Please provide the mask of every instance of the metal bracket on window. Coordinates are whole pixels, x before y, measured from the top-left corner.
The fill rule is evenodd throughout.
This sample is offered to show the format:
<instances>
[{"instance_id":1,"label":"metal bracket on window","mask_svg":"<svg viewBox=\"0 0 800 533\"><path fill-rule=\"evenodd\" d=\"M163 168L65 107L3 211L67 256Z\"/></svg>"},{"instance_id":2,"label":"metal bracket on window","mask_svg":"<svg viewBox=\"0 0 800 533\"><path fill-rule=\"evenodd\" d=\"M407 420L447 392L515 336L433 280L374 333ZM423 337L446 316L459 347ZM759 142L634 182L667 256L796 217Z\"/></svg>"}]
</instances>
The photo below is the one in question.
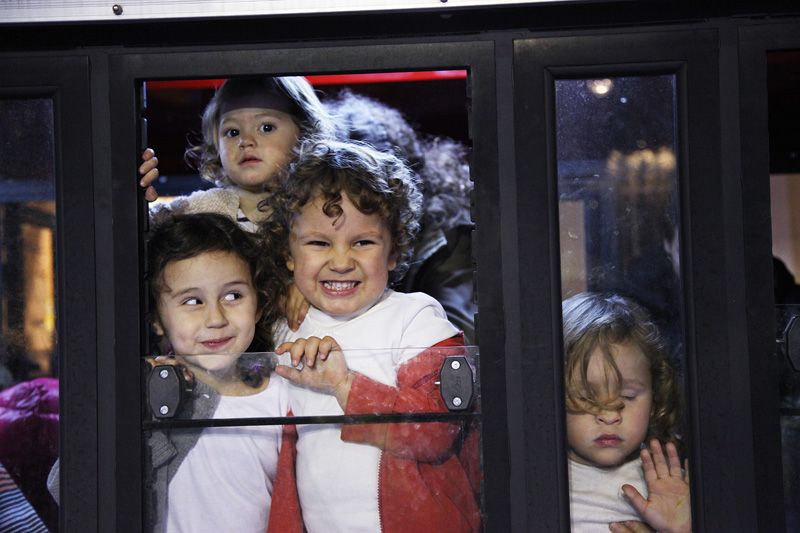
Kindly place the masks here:
<instances>
[{"instance_id":1,"label":"metal bracket on window","mask_svg":"<svg viewBox=\"0 0 800 533\"><path fill-rule=\"evenodd\" d=\"M154 417L161 419L174 417L179 410L187 393L188 389L181 367L170 365L159 365L152 368L147 380L147 389L149 406Z\"/></svg>"},{"instance_id":2,"label":"metal bracket on window","mask_svg":"<svg viewBox=\"0 0 800 533\"><path fill-rule=\"evenodd\" d=\"M780 338L776 339L777 343L782 346L782 350L786 355L791 365L792 369L796 372L800 372L800 321L800 317L796 315L790 318Z\"/></svg>"},{"instance_id":3,"label":"metal bracket on window","mask_svg":"<svg viewBox=\"0 0 800 533\"><path fill-rule=\"evenodd\" d=\"M474 395L474 376L466 357L462 356L448 356L445 359L440 372L440 380L438 383L440 387L440 393L446 405L450 411L463 411L469 409Z\"/></svg>"}]
</instances>

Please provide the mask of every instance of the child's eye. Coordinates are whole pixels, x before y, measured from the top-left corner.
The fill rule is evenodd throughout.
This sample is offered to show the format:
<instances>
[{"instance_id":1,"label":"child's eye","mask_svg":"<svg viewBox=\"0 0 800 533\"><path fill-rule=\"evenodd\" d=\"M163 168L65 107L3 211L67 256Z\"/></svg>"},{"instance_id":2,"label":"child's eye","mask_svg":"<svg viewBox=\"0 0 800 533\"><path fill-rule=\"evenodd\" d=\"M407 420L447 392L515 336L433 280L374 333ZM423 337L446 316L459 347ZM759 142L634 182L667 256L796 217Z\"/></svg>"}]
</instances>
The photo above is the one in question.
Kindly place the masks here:
<instances>
[{"instance_id":1,"label":"child's eye","mask_svg":"<svg viewBox=\"0 0 800 533\"><path fill-rule=\"evenodd\" d=\"M230 128L223 131L222 134L225 137L231 138L235 137L239 135L239 130L235 128Z\"/></svg>"},{"instance_id":2,"label":"child's eye","mask_svg":"<svg viewBox=\"0 0 800 533\"><path fill-rule=\"evenodd\" d=\"M274 125L270 123L265 123L260 125L259 130L260 132L265 133L269 133L275 130L275 125Z\"/></svg>"},{"instance_id":3,"label":"child's eye","mask_svg":"<svg viewBox=\"0 0 800 533\"><path fill-rule=\"evenodd\" d=\"M243 297L241 293L236 291L232 291L232 292L227 293L223 296L223 300L228 302L235 301Z\"/></svg>"},{"instance_id":4,"label":"child's eye","mask_svg":"<svg viewBox=\"0 0 800 533\"><path fill-rule=\"evenodd\" d=\"M313 241L309 241L305 244L312 246L316 246L323 247L328 246L328 243L324 241L318 240L311 240Z\"/></svg>"},{"instance_id":5,"label":"child's eye","mask_svg":"<svg viewBox=\"0 0 800 533\"><path fill-rule=\"evenodd\" d=\"M193 306L200 305L203 303L202 302L199 298L193 297L191 297L184 300L183 300L182 304L185 305Z\"/></svg>"},{"instance_id":6,"label":"child's eye","mask_svg":"<svg viewBox=\"0 0 800 533\"><path fill-rule=\"evenodd\" d=\"M355 246L360 247L367 246L375 243L374 241L366 239L364 239L355 242Z\"/></svg>"},{"instance_id":7,"label":"child's eye","mask_svg":"<svg viewBox=\"0 0 800 533\"><path fill-rule=\"evenodd\" d=\"M624 392L619 396L624 400L634 400L637 396L638 395L634 392Z\"/></svg>"}]
</instances>

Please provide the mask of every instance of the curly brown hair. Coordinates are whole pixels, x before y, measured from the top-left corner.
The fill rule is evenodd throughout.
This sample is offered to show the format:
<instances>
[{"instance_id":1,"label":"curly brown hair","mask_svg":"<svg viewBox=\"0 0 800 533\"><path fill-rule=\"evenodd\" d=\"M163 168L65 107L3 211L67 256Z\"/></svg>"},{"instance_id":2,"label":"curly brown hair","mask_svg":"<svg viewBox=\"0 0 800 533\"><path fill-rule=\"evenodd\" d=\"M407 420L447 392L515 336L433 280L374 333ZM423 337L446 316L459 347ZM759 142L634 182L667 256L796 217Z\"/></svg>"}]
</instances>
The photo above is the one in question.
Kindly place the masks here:
<instances>
[{"instance_id":1,"label":"curly brown hair","mask_svg":"<svg viewBox=\"0 0 800 533\"><path fill-rule=\"evenodd\" d=\"M313 88L304 77L296 76L273 77L269 76L249 76L229 79L218 89L205 108L202 118L202 139L195 144L190 143L184 154L184 158L188 165L197 170L202 178L218 186L231 185L221 164L218 144L219 126L224 106L228 99L244 93L255 91L280 95L288 99L291 107L289 112L299 129L299 140L312 136L335 136L335 126L325 106L322 105Z\"/></svg>"},{"instance_id":2,"label":"curly brown hair","mask_svg":"<svg viewBox=\"0 0 800 533\"><path fill-rule=\"evenodd\" d=\"M261 234L265 241L265 248L285 260L289 257L289 238L295 218L306 204L318 196L324 198L323 212L332 219L341 216L342 193L346 194L356 208L364 214L378 214L387 225L392 239L392 256L398 264L390 274L390 281L400 280L408 267L408 262L413 251L414 241L419 230L422 199L417 178L400 159L390 154L380 152L362 143L336 141L328 139L311 139L301 145L297 158L289 167L289 177L278 191L260 204L258 208L270 214L261 226ZM284 264L283 273L286 280L290 275Z\"/></svg>"},{"instance_id":3,"label":"curly brown hair","mask_svg":"<svg viewBox=\"0 0 800 533\"><path fill-rule=\"evenodd\" d=\"M166 218L152 229L147 241L148 253L147 278L149 282L149 314L148 319L152 322L158 318L158 301L164 289L164 272L168 264L211 252L224 252L233 254L241 259L248 265L257 294L257 308L261 313L261 318L256 325L256 333L248 351L265 351L273 348L274 342L272 334L273 326L282 315L279 303L286 290L285 284L274 273L277 269L274 256L264 253L256 236L246 232L228 217L212 213L175 215ZM263 376L251 375L250 370L240 365L240 374L244 382L256 387Z\"/></svg>"},{"instance_id":4,"label":"curly brown hair","mask_svg":"<svg viewBox=\"0 0 800 533\"><path fill-rule=\"evenodd\" d=\"M663 442L678 442L681 419L680 396L674 371L668 359L665 342L657 327L646 310L631 299L616 294L582 293L566 299L562 304L565 371L566 409L573 413L594 412L607 409L619 409L618 388L622 378L611 351L611 345L631 343L638 347L648 360L652 379L653 404L649 423L648 438L656 438ZM597 391L589 386L587 377L590 360L598 347L602 353L605 375L610 377L608 385L611 390Z\"/></svg>"},{"instance_id":5,"label":"curly brown hair","mask_svg":"<svg viewBox=\"0 0 800 533\"><path fill-rule=\"evenodd\" d=\"M422 219L423 231L448 230L461 225L471 225L470 214L470 194L472 190L468 160L468 148L461 143L446 137L436 137L418 133L400 111L373 98L345 89L333 98L324 100L325 106L329 109L341 131L341 137L364 142L383 152L392 153L406 161L411 170L420 176L420 185L423 195L423 212Z\"/></svg>"}]
</instances>

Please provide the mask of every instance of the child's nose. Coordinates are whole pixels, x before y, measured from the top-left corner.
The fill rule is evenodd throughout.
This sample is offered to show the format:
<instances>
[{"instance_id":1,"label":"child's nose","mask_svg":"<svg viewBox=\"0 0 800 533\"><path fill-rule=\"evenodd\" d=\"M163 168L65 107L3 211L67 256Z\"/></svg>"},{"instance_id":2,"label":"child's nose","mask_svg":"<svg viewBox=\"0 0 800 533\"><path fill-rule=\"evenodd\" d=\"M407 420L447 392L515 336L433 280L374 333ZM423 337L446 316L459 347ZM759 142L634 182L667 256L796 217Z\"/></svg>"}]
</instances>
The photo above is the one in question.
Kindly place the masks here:
<instances>
[{"instance_id":1,"label":"child's nose","mask_svg":"<svg viewBox=\"0 0 800 533\"><path fill-rule=\"evenodd\" d=\"M242 131L239 136L239 140L238 144L240 148L252 146L255 144L255 137L247 132Z\"/></svg>"},{"instance_id":2,"label":"child's nose","mask_svg":"<svg viewBox=\"0 0 800 533\"><path fill-rule=\"evenodd\" d=\"M330 269L336 272L346 272L354 268L354 264L352 256L347 252L349 251L333 249L329 261L328 265Z\"/></svg>"},{"instance_id":3,"label":"child's nose","mask_svg":"<svg viewBox=\"0 0 800 533\"><path fill-rule=\"evenodd\" d=\"M215 328L223 327L228 324L223 307L220 304L213 304L208 305L206 315L206 327Z\"/></svg>"},{"instance_id":4,"label":"child's nose","mask_svg":"<svg viewBox=\"0 0 800 533\"><path fill-rule=\"evenodd\" d=\"M621 410L604 410L598 413L597 418L600 422L608 425L617 424L621 422Z\"/></svg>"}]
</instances>

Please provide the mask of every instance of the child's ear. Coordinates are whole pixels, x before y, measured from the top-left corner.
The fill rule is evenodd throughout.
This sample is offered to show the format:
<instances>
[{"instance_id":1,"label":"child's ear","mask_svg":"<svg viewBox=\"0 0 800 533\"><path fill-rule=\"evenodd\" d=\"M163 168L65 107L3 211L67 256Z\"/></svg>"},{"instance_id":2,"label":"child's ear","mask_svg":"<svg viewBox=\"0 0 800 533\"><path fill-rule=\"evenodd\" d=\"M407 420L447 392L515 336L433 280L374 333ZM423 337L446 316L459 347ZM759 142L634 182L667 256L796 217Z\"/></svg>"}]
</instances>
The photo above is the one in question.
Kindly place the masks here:
<instances>
[{"instance_id":1,"label":"child's ear","mask_svg":"<svg viewBox=\"0 0 800 533\"><path fill-rule=\"evenodd\" d=\"M390 254L388 260L388 264L387 264L389 272L393 271L397 266L397 253L394 249Z\"/></svg>"},{"instance_id":2,"label":"child's ear","mask_svg":"<svg viewBox=\"0 0 800 533\"><path fill-rule=\"evenodd\" d=\"M295 266L295 264L292 258L290 257L289 256L286 260L286 266L289 271L294 272Z\"/></svg>"},{"instance_id":3,"label":"child's ear","mask_svg":"<svg viewBox=\"0 0 800 533\"><path fill-rule=\"evenodd\" d=\"M159 336L164 337L165 335L165 331L159 320L154 320L152 323L152 327L155 333Z\"/></svg>"}]
</instances>

